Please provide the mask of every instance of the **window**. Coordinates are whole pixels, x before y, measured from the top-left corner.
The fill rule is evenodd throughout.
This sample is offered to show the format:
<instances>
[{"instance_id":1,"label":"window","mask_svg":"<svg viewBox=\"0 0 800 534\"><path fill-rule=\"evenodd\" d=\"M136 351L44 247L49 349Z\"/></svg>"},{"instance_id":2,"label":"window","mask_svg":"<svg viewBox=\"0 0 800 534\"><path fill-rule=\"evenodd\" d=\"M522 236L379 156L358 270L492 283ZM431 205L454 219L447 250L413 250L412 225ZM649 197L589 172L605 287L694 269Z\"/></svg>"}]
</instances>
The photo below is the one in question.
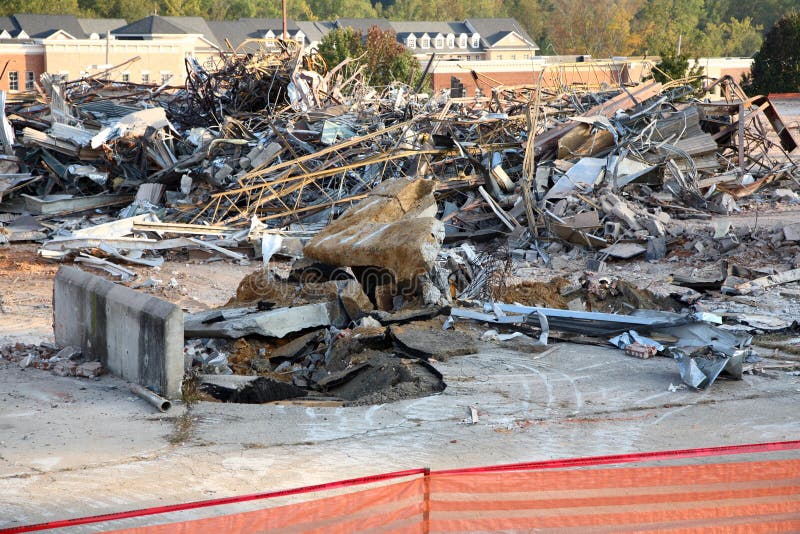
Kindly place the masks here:
<instances>
[{"instance_id":1,"label":"window","mask_svg":"<svg viewBox=\"0 0 800 534\"><path fill-rule=\"evenodd\" d=\"M121 76L121 78L122 82L129 83L130 81L130 73L128 72L123 72Z\"/></svg>"},{"instance_id":2,"label":"window","mask_svg":"<svg viewBox=\"0 0 800 534\"><path fill-rule=\"evenodd\" d=\"M89 75L88 71L81 71L79 76L81 79L84 78L88 77Z\"/></svg>"},{"instance_id":3,"label":"window","mask_svg":"<svg viewBox=\"0 0 800 534\"><path fill-rule=\"evenodd\" d=\"M33 71L26 71L25 86L25 90L30 91L34 90L35 88L35 75Z\"/></svg>"},{"instance_id":4,"label":"window","mask_svg":"<svg viewBox=\"0 0 800 534\"><path fill-rule=\"evenodd\" d=\"M421 48L426 49L430 47L430 40L429 36L425 35L423 35L421 39Z\"/></svg>"},{"instance_id":5,"label":"window","mask_svg":"<svg viewBox=\"0 0 800 534\"><path fill-rule=\"evenodd\" d=\"M517 58L516 59L516 54L512 54L511 56L511 60L516 60Z\"/></svg>"},{"instance_id":6,"label":"window","mask_svg":"<svg viewBox=\"0 0 800 534\"><path fill-rule=\"evenodd\" d=\"M141 80L142 84L149 84L150 82L150 80L149 73L143 72L141 75Z\"/></svg>"},{"instance_id":7,"label":"window","mask_svg":"<svg viewBox=\"0 0 800 534\"><path fill-rule=\"evenodd\" d=\"M455 37L453 34L449 34L447 37L447 47L450 48L454 48L455 46Z\"/></svg>"},{"instance_id":8,"label":"window","mask_svg":"<svg viewBox=\"0 0 800 534\"><path fill-rule=\"evenodd\" d=\"M407 37L406 44L407 48L412 49L416 48L416 37L412 34Z\"/></svg>"},{"instance_id":9,"label":"window","mask_svg":"<svg viewBox=\"0 0 800 534\"><path fill-rule=\"evenodd\" d=\"M9 90L14 91L19 91L19 76L17 71L9 71Z\"/></svg>"},{"instance_id":10,"label":"window","mask_svg":"<svg viewBox=\"0 0 800 534\"><path fill-rule=\"evenodd\" d=\"M304 33L300 30L299 29L294 38L297 43L302 44L304 43L305 37Z\"/></svg>"},{"instance_id":11,"label":"window","mask_svg":"<svg viewBox=\"0 0 800 534\"><path fill-rule=\"evenodd\" d=\"M434 45L436 49L440 49L444 47L444 39L445 38L440 35L436 37L434 41Z\"/></svg>"},{"instance_id":12,"label":"window","mask_svg":"<svg viewBox=\"0 0 800 534\"><path fill-rule=\"evenodd\" d=\"M502 54L498 54L497 57L498 60L502 60L503 59L503 55Z\"/></svg>"},{"instance_id":13,"label":"window","mask_svg":"<svg viewBox=\"0 0 800 534\"><path fill-rule=\"evenodd\" d=\"M467 48L467 46L468 38L466 34L461 34L459 37L459 47L463 49Z\"/></svg>"},{"instance_id":14,"label":"window","mask_svg":"<svg viewBox=\"0 0 800 534\"><path fill-rule=\"evenodd\" d=\"M161 72L161 84L164 85L168 83L172 77L172 74L168 72Z\"/></svg>"},{"instance_id":15,"label":"window","mask_svg":"<svg viewBox=\"0 0 800 534\"><path fill-rule=\"evenodd\" d=\"M480 46L480 38L479 34L473 34L471 44L472 48L479 48Z\"/></svg>"}]
</instances>

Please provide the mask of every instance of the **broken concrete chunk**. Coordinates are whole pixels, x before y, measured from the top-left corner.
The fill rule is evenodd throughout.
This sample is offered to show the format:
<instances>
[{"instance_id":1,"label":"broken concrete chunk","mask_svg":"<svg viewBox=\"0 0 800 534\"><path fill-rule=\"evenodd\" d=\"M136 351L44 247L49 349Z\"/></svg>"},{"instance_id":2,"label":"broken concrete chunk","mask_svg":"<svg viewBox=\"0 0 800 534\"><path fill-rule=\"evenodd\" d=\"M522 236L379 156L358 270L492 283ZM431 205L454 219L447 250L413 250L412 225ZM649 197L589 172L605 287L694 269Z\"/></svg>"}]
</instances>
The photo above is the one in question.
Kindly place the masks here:
<instances>
[{"instance_id":1,"label":"broken concrete chunk","mask_svg":"<svg viewBox=\"0 0 800 534\"><path fill-rule=\"evenodd\" d=\"M311 304L288 308L283 308L261 312L255 311L238 317L211 322L206 321L220 311L216 310L186 315L184 327L186 337L219 337L238 338L254 334L269 337L282 338L290 333L321 326L331 326L344 327L347 321L337 302Z\"/></svg>"},{"instance_id":2,"label":"broken concrete chunk","mask_svg":"<svg viewBox=\"0 0 800 534\"><path fill-rule=\"evenodd\" d=\"M649 239L647 243L647 248L645 256L646 260L658 260L663 259L666 255L667 251L666 240L664 236Z\"/></svg>"},{"instance_id":3,"label":"broken concrete chunk","mask_svg":"<svg viewBox=\"0 0 800 534\"><path fill-rule=\"evenodd\" d=\"M800 241L800 223L794 223L784 226L783 229L784 239L787 241L796 242Z\"/></svg>"},{"instance_id":4,"label":"broken concrete chunk","mask_svg":"<svg viewBox=\"0 0 800 534\"><path fill-rule=\"evenodd\" d=\"M641 254L647 251L647 249L636 243L618 243L614 244L599 251L610 256L622 259L628 259Z\"/></svg>"},{"instance_id":5,"label":"broken concrete chunk","mask_svg":"<svg viewBox=\"0 0 800 534\"><path fill-rule=\"evenodd\" d=\"M357 321L374 310L374 307L358 282L354 280L347 280L349 281L340 282L339 297L344 308L351 321Z\"/></svg>"},{"instance_id":6,"label":"broken concrete chunk","mask_svg":"<svg viewBox=\"0 0 800 534\"><path fill-rule=\"evenodd\" d=\"M62 349L57 353L56 353L55 357L61 360L74 360L78 359L82 355L82 351L80 347L74 346L67 346Z\"/></svg>"},{"instance_id":7,"label":"broken concrete chunk","mask_svg":"<svg viewBox=\"0 0 800 534\"><path fill-rule=\"evenodd\" d=\"M430 321L429 324L419 323L404 326L398 325L392 325L389 329L390 334L398 349L409 356L425 358L431 357L438 361L445 361L451 357L456 356L476 353L478 348L474 338L464 333L451 330L443 331L440 321Z\"/></svg>"},{"instance_id":8,"label":"broken concrete chunk","mask_svg":"<svg viewBox=\"0 0 800 534\"><path fill-rule=\"evenodd\" d=\"M444 225L433 217L436 208L432 181L396 179L379 185L369 197L350 209L315 236L306 246L304 251L306 256L335 266L373 266L387 269L399 281L410 281L432 269L444 236Z\"/></svg>"},{"instance_id":9,"label":"broken concrete chunk","mask_svg":"<svg viewBox=\"0 0 800 534\"><path fill-rule=\"evenodd\" d=\"M79 377L89 378L93 378L102 375L105 371L105 370L101 362L97 361L92 361L83 363L77 366L75 370L75 375Z\"/></svg>"},{"instance_id":10,"label":"broken concrete chunk","mask_svg":"<svg viewBox=\"0 0 800 534\"><path fill-rule=\"evenodd\" d=\"M282 148L280 144L274 142L264 146L260 145L253 148L246 156L249 161L250 165L253 169L257 169L271 162L279 155L282 150Z\"/></svg>"}]
</instances>

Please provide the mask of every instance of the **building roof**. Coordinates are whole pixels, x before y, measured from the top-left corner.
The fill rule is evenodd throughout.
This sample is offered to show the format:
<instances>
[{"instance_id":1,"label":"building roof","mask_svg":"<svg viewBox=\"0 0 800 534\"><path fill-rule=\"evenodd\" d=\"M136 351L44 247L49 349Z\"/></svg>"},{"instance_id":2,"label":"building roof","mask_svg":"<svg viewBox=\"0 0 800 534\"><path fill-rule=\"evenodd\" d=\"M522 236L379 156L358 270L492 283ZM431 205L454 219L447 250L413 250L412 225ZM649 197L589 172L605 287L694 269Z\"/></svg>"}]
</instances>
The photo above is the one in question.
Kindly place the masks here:
<instances>
[{"instance_id":1,"label":"building roof","mask_svg":"<svg viewBox=\"0 0 800 534\"><path fill-rule=\"evenodd\" d=\"M373 26L377 26L383 30L393 30L391 22L387 19L383 18L339 18L333 22L334 26L338 28L352 28L366 34Z\"/></svg>"},{"instance_id":2,"label":"building roof","mask_svg":"<svg viewBox=\"0 0 800 534\"><path fill-rule=\"evenodd\" d=\"M246 38L242 32L238 21L229 21L208 21L207 23L214 36L215 40L222 49L227 49L227 45L225 43L226 39L229 40L232 46L236 47Z\"/></svg>"},{"instance_id":3,"label":"building roof","mask_svg":"<svg viewBox=\"0 0 800 534\"><path fill-rule=\"evenodd\" d=\"M105 36L107 32L127 25L127 21L124 19L112 18L79 18L78 22L86 36L96 33L101 36Z\"/></svg>"},{"instance_id":4,"label":"building roof","mask_svg":"<svg viewBox=\"0 0 800 534\"><path fill-rule=\"evenodd\" d=\"M420 35L424 33L428 33L428 35L435 35L441 33L446 36L447 34L451 33L457 36L463 33L470 34L472 33L465 23L461 22L431 21L420 21L416 22L406 21L391 21L391 26L399 36L400 33Z\"/></svg>"},{"instance_id":5,"label":"building roof","mask_svg":"<svg viewBox=\"0 0 800 534\"><path fill-rule=\"evenodd\" d=\"M181 29L187 34L198 34L203 36L209 41L216 46L220 45L214 33L205 19L201 17L173 16L165 16L161 18Z\"/></svg>"},{"instance_id":6,"label":"building roof","mask_svg":"<svg viewBox=\"0 0 800 534\"><path fill-rule=\"evenodd\" d=\"M309 43L321 41L327 33L329 33L334 27L334 23L329 21L297 21L297 25L301 31L305 34Z\"/></svg>"},{"instance_id":7,"label":"building roof","mask_svg":"<svg viewBox=\"0 0 800 534\"><path fill-rule=\"evenodd\" d=\"M270 30L277 37L281 37L283 21L279 18L241 18L235 21L209 21L208 24L220 45L224 47L225 39L229 40L233 48L237 47L244 41L248 39L263 39L265 34ZM287 31L292 38L298 31L302 31L308 42L317 41L329 30L322 31L328 23L314 22L299 22L289 19L287 23Z\"/></svg>"},{"instance_id":8,"label":"building roof","mask_svg":"<svg viewBox=\"0 0 800 534\"><path fill-rule=\"evenodd\" d=\"M431 38L431 47L422 49L418 40L416 46L413 52L417 54L428 54L432 52L464 53L467 54L482 50L481 46L473 47L472 39L468 37L466 49L459 46L459 38L463 33L470 37L473 33L464 22L434 22L420 21L422 22L393 21L392 25L396 32L399 40L405 44L406 40L410 35L414 35L417 39L426 34ZM445 38L450 34L454 34L455 40L452 47L447 46L447 40L445 39L444 48L435 48L433 40L439 33Z\"/></svg>"},{"instance_id":9,"label":"building roof","mask_svg":"<svg viewBox=\"0 0 800 534\"><path fill-rule=\"evenodd\" d=\"M183 35L194 32L187 31L177 26L163 17L156 15L152 15L138 20L119 28L113 30L111 34L118 35L132 35L136 36L147 35Z\"/></svg>"},{"instance_id":10,"label":"building roof","mask_svg":"<svg viewBox=\"0 0 800 534\"><path fill-rule=\"evenodd\" d=\"M76 17L72 15L23 14L14 14L11 18L15 22L16 32L8 31L16 36L22 30L31 38L46 38L61 30L78 39L86 38L87 36Z\"/></svg>"},{"instance_id":11,"label":"building roof","mask_svg":"<svg viewBox=\"0 0 800 534\"><path fill-rule=\"evenodd\" d=\"M522 38L530 43L535 50L539 48L530 36L514 18L469 18L464 23L472 28L479 34L489 48L512 32L514 32Z\"/></svg>"},{"instance_id":12,"label":"building roof","mask_svg":"<svg viewBox=\"0 0 800 534\"><path fill-rule=\"evenodd\" d=\"M11 17L3 16L5 17L0 17L0 31L5 30L10 34L16 33L17 29L15 23Z\"/></svg>"}]
</instances>

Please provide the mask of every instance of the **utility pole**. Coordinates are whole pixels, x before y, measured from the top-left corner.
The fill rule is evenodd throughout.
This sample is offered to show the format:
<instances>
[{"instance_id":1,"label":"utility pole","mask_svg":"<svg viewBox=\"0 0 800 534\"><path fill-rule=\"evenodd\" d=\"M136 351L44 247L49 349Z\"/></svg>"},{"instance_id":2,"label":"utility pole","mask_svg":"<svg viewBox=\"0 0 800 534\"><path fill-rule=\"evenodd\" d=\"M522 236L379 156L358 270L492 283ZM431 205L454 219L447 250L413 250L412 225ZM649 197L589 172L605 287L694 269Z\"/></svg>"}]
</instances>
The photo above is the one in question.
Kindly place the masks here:
<instances>
[{"instance_id":1,"label":"utility pole","mask_svg":"<svg viewBox=\"0 0 800 534\"><path fill-rule=\"evenodd\" d=\"M283 24L282 28L283 32L282 37L285 42L288 38L287 31L287 5L286 0L282 0L282 14Z\"/></svg>"}]
</instances>

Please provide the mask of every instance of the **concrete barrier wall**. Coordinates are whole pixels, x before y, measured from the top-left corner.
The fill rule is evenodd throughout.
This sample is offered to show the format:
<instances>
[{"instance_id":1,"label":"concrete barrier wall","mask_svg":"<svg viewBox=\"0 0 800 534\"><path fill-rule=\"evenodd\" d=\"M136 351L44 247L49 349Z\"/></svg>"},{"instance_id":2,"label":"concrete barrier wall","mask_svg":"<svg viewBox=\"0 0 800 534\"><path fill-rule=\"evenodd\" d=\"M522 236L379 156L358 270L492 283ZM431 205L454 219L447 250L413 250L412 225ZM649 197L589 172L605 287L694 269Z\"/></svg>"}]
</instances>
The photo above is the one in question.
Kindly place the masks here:
<instances>
[{"instance_id":1,"label":"concrete barrier wall","mask_svg":"<svg viewBox=\"0 0 800 534\"><path fill-rule=\"evenodd\" d=\"M55 342L60 346L80 346L86 356L98 358L111 373L171 398L178 398L184 370L183 346L184 342L183 312L179 307L166 301L141 293L72 267L61 267L55 276L53 305Z\"/></svg>"}]
</instances>

